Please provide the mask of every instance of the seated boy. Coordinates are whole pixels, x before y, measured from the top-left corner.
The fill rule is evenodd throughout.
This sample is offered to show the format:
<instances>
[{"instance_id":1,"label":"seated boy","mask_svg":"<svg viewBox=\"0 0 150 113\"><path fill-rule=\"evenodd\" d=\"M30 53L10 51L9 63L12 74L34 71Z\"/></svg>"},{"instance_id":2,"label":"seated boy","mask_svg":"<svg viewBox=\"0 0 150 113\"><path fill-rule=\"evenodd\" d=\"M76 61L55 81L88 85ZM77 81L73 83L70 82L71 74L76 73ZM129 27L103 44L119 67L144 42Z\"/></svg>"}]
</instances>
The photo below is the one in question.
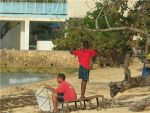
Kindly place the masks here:
<instances>
[{"instance_id":1,"label":"seated boy","mask_svg":"<svg viewBox=\"0 0 150 113\"><path fill-rule=\"evenodd\" d=\"M53 102L54 108L53 112L58 112L58 107L57 109L58 103L58 102L71 101L75 100L77 98L76 93L73 87L66 81L65 82L65 78L66 78L64 74L58 74L57 79L58 84L59 84L57 88L56 89L48 85L45 85L46 88L51 90L53 92L52 96L52 100Z\"/></svg>"}]
</instances>

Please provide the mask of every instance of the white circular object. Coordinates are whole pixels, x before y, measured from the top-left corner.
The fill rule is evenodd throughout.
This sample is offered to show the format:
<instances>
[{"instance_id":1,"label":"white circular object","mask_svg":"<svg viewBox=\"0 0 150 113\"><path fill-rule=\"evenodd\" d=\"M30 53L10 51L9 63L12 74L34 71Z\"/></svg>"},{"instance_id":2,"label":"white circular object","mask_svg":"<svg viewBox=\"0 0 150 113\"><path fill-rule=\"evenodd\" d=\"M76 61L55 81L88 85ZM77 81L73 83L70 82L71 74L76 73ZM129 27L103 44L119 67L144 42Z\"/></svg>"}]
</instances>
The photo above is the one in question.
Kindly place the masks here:
<instances>
[{"instance_id":1,"label":"white circular object","mask_svg":"<svg viewBox=\"0 0 150 113\"><path fill-rule=\"evenodd\" d=\"M39 106L42 111L48 111L52 112L54 107L53 106L52 98L51 97L52 93L49 89L43 88L41 88L37 90L36 95L36 99ZM62 105L60 102L58 105L58 108L61 108L62 106Z\"/></svg>"}]
</instances>

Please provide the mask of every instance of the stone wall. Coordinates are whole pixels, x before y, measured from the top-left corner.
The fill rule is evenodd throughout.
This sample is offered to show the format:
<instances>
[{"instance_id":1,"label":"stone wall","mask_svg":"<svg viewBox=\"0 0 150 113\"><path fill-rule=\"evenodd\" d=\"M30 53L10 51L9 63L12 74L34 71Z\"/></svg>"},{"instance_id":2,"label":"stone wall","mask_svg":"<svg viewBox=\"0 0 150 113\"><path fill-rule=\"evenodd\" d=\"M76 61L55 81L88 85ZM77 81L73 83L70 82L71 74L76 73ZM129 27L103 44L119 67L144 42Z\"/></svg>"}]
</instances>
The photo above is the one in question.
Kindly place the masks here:
<instances>
[{"instance_id":1,"label":"stone wall","mask_svg":"<svg viewBox=\"0 0 150 113\"><path fill-rule=\"evenodd\" d=\"M78 63L76 57L72 55L70 55L69 51L33 51L35 50L29 51L13 50L14 49L9 50L3 49L4 50L0 50L1 60L1 68L47 68L51 67L58 68L56 67L63 68L76 68L78 67Z\"/></svg>"}]
</instances>

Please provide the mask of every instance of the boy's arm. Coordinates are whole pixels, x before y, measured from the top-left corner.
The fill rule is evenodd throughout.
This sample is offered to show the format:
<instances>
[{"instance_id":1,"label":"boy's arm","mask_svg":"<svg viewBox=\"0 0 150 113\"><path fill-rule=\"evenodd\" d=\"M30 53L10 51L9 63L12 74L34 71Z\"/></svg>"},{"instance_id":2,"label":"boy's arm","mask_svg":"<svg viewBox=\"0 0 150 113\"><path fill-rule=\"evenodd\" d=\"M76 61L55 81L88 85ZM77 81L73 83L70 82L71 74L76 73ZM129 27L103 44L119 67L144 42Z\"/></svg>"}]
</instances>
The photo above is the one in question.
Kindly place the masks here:
<instances>
[{"instance_id":1,"label":"boy's arm","mask_svg":"<svg viewBox=\"0 0 150 113\"><path fill-rule=\"evenodd\" d=\"M96 57L97 53L96 49L95 51L94 49L92 52L92 57Z\"/></svg>"},{"instance_id":2,"label":"boy's arm","mask_svg":"<svg viewBox=\"0 0 150 113\"><path fill-rule=\"evenodd\" d=\"M55 92L55 88L54 88L49 85L45 84L44 86L46 86L44 87L50 90L54 93Z\"/></svg>"},{"instance_id":3,"label":"boy's arm","mask_svg":"<svg viewBox=\"0 0 150 113\"><path fill-rule=\"evenodd\" d=\"M64 87L66 87L62 85L57 88L56 89L52 87L49 85L45 84L44 86L46 86L44 87L50 90L54 93L63 93L64 91Z\"/></svg>"},{"instance_id":4,"label":"boy's arm","mask_svg":"<svg viewBox=\"0 0 150 113\"><path fill-rule=\"evenodd\" d=\"M72 54L76 56L78 56L80 54L80 50L70 50L70 54Z\"/></svg>"}]
</instances>

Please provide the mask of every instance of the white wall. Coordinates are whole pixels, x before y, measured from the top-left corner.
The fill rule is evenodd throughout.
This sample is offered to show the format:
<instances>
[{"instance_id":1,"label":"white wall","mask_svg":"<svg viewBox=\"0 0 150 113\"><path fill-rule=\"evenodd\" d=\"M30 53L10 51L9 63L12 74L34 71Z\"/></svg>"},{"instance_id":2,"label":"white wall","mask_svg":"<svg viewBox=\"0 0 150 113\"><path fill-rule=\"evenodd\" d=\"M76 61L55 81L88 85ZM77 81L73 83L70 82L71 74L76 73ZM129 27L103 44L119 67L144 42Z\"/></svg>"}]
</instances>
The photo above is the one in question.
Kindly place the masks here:
<instances>
[{"instance_id":1,"label":"white wall","mask_svg":"<svg viewBox=\"0 0 150 113\"><path fill-rule=\"evenodd\" d=\"M5 48L10 49L14 48L15 49L20 49L20 24L16 26L9 31L5 36L6 37L2 37L4 38L0 40L0 47L1 49Z\"/></svg>"},{"instance_id":2,"label":"white wall","mask_svg":"<svg viewBox=\"0 0 150 113\"><path fill-rule=\"evenodd\" d=\"M30 21L29 20L25 20L25 21L20 22L20 37L19 35L20 39L20 50L29 50L29 37L30 25Z\"/></svg>"},{"instance_id":3,"label":"white wall","mask_svg":"<svg viewBox=\"0 0 150 113\"><path fill-rule=\"evenodd\" d=\"M54 44L53 45L52 41L37 41L37 50L53 50Z\"/></svg>"},{"instance_id":4,"label":"white wall","mask_svg":"<svg viewBox=\"0 0 150 113\"><path fill-rule=\"evenodd\" d=\"M0 39L0 50L2 47L2 39Z\"/></svg>"},{"instance_id":5,"label":"white wall","mask_svg":"<svg viewBox=\"0 0 150 113\"><path fill-rule=\"evenodd\" d=\"M68 7L69 13L69 17L81 17L81 18L85 16L88 11L93 11L95 7L95 2L101 1L103 0L68 0Z\"/></svg>"}]
</instances>

